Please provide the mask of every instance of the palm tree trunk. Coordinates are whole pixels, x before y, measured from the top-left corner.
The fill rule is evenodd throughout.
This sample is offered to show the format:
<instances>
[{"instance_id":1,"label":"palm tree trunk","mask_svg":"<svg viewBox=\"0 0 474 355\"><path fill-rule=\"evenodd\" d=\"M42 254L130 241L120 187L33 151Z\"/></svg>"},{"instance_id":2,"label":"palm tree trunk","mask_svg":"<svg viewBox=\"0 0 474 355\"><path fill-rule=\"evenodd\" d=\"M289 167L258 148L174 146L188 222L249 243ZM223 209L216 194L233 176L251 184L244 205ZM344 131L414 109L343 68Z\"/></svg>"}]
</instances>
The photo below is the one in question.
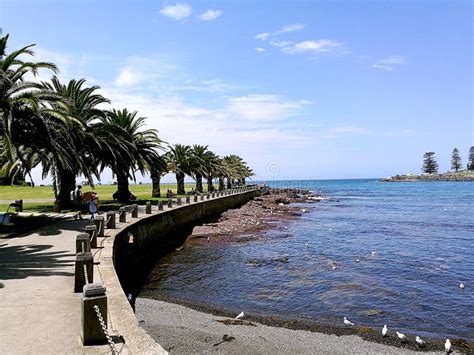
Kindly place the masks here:
<instances>
[{"instance_id":1,"label":"palm tree trunk","mask_svg":"<svg viewBox=\"0 0 474 355\"><path fill-rule=\"evenodd\" d=\"M152 197L161 197L160 184L161 176L156 170L152 170L151 172L152 186Z\"/></svg>"},{"instance_id":2,"label":"palm tree trunk","mask_svg":"<svg viewBox=\"0 0 474 355\"><path fill-rule=\"evenodd\" d=\"M245 178L242 178L241 181L242 185L244 185L245 187L246 182Z\"/></svg>"},{"instance_id":3,"label":"palm tree trunk","mask_svg":"<svg viewBox=\"0 0 474 355\"><path fill-rule=\"evenodd\" d=\"M207 179L208 192L210 192L214 191L214 190L213 181L212 183L213 178L212 176L208 176Z\"/></svg>"},{"instance_id":4,"label":"palm tree trunk","mask_svg":"<svg viewBox=\"0 0 474 355\"><path fill-rule=\"evenodd\" d=\"M219 178L219 191L223 191L225 188L225 183L224 178L220 177Z\"/></svg>"},{"instance_id":5,"label":"palm tree trunk","mask_svg":"<svg viewBox=\"0 0 474 355\"><path fill-rule=\"evenodd\" d=\"M58 172L59 188L59 192L57 198L60 202L60 209L69 209L73 207L73 202L70 197L70 192L74 190L76 186L75 174L69 171L65 170L61 170Z\"/></svg>"},{"instance_id":6,"label":"palm tree trunk","mask_svg":"<svg viewBox=\"0 0 474 355\"><path fill-rule=\"evenodd\" d=\"M227 189L231 189L232 187L232 183L230 178L227 178Z\"/></svg>"},{"instance_id":7,"label":"palm tree trunk","mask_svg":"<svg viewBox=\"0 0 474 355\"><path fill-rule=\"evenodd\" d=\"M130 198L131 194L129 188L129 184L128 177L129 176L116 174L117 176L117 187L119 195L118 197L118 201L121 202L126 202L130 201Z\"/></svg>"},{"instance_id":8,"label":"palm tree trunk","mask_svg":"<svg viewBox=\"0 0 474 355\"><path fill-rule=\"evenodd\" d=\"M200 193L204 192L203 191L202 176L202 175L197 173L196 176L196 191Z\"/></svg>"},{"instance_id":9,"label":"palm tree trunk","mask_svg":"<svg viewBox=\"0 0 474 355\"><path fill-rule=\"evenodd\" d=\"M182 195L186 194L185 193L185 187L184 182L185 174L183 173L178 173L176 174L177 186L177 194Z\"/></svg>"}]
</instances>

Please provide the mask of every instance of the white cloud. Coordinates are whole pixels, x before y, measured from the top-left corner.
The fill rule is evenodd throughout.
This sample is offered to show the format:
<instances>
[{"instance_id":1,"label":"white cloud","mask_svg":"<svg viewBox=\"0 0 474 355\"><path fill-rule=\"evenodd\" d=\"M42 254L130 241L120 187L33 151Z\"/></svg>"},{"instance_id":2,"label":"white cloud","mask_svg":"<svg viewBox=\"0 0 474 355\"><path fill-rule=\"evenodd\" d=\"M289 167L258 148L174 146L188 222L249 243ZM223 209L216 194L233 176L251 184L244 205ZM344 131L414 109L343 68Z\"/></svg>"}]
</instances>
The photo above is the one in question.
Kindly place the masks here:
<instances>
[{"instance_id":1,"label":"white cloud","mask_svg":"<svg viewBox=\"0 0 474 355\"><path fill-rule=\"evenodd\" d=\"M197 17L203 21L211 21L216 19L222 15L222 11L220 10L216 10L208 9L208 10Z\"/></svg>"},{"instance_id":2,"label":"white cloud","mask_svg":"<svg viewBox=\"0 0 474 355\"><path fill-rule=\"evenodd\" d=\"M386 136L393 137L406 137L413 136L415 132L413 130L409 129L401 129L401 130L389 132L386 133Z\"/></svg>"},{"instance_id":3,"label":"white cloud","mask_svg":"<svg viewBox=\"0 0 474 355\"><path fill-rule=\"evenodd\" d=\"M336 49L343 44L332 40L324 39L320 40L309 40L296 43L290 46L282 47L281 51L291 54L314 53L319 53L332 51Z\"/></svg>"},{"instance_id":4,"label":"white cloud","mask_svg":"<svg viewBox=\"0 0 474 355\"><path fill-rule=\"evenodd\" d=\"M185 18L191 15L192 13L192 8L186 3L178 3L176 4L167 6L161 9L160 12L161 14L170 18L174 20L180 20Z\"/></svg>"},{"instance_id":5,"label":"white cloud","mask_svg":"<svg viewBox=\"0 0 474 355\"><path fill-rule=\"evenodd\" d=\"M266 49L261 47L253 48L256 49L254 50L261 53L262 52L266 51Z\"/></svg>"},{"instance_id":6,"label":"white cloud","mask_svg":"<svg viewBox=\"0 0 474 355\"><path fill-rule=\"evenodd\" d=\"M368 134L371 132L365 128L354 126L348 125L350 126L339 126L331 128L323 135L323 138L333 139L336 138L340 138L341 136L348 135L361 135Z\"/></svg>"},{"instance_id":7,"label":"white cloud","mask_svg":"<svg viewBox=\"0 0 474 355\"><path fill-rule=\"evenodd\" d=\"M255 37L254 35L254 39L265 40L266 40L270 37L270 33L264 32L259 34L258 33Z\"/></svg>"},{"instance_id":8,"label":"white cloud","mask_svg":"<svg viewBox=\"0 0 474 355\"><path fill-rule=\"evenodd\" d=\"M225 112L232 116L239 117L245 120L264 122L272 122L286 119L296 114L303 106L307 104L306 101L295 101L287 100L277 95L253 94L245 96L236 97L229 99Z\"/></svg>"},{"instance_id":9,"label":"white cloud","mask_svg":"<svg viewBox=\"0 0 474 355\"><path fill-rule=\"evenodd\" d=\"M279 35L293 32L298 31L307 26L304 24L296 23L298 24L291 24L283 26L282 28L274 32L273 35L275 36Z\"/></svg>"},{"instance_id":10,"label":"white cloud","mask_svg":"<svg viewBox=\"0 0 474 355\"><path fill-rule=\"evenodd\" d=\"M405 57L401 56L391 56L377 61L376 63L372 65L372 67L383 70L388 71L392 71L395 65L403 64L407 63Z\"/></svg>"},{"instance_id":11,"label":"white cloud","mask_svg":"<svg viewBox=\"0 0 474 355\"><path fill-rule=\"evenodd\" d=\"M290 41L276 40L272 40L274 41L270 41L270 45L271 45L278 48L287 47L293 44L295 42Z\"/></svg>"},{"instance_id":12,"label":"white cloud","mask_svg":"<svg viewBox=\"0 0 474 355\"><path fill-rule=\"evenodd\" d=\"M163 71L169 71L173 70L173 67L165 64L155 59L136 56L127 58L126 64L121 68L115 80L115 85L122 87L127 87L135 86L138 84L148 83L148 84L156 82L162 75Z\"/></svg>"}]
</instances>

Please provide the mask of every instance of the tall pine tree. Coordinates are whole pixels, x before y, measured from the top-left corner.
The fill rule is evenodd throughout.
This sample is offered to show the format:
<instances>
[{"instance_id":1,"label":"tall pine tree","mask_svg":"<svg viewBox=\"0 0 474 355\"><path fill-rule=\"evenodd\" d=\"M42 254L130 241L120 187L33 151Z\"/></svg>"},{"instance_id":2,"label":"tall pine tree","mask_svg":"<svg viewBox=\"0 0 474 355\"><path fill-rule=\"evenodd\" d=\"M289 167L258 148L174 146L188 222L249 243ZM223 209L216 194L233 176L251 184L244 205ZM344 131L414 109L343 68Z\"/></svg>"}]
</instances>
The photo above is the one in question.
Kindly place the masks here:
<instances>
[{"instance_id":1,"label":"tall pine tree","mask_svg":"<svg viewBox=\"0 0 474 355\"><path fill-rule=\"evenodd\" d=\"M472 146L469 151L469 157L467 166L467 170L474 171L474 146Z\"/></svg>"},{"instance_id":2,"label":"tall pine tree","mask_svg":"<svg viewBox=\"0 0 474 355\"><path fill-rule=\"evenodd\" d=\"M422 172L429 174L433 174L438 172L438 168L439 166L436 160L435 153L433 152L424 152Z\"/></svg>"},{"instance_id":3,"label":"tall pine tree","mask_svg":"<svg viewBox=\"0 0 474 355\"><path fill-rule=\"evenodd\" d=\"M454 148L452 152L451 165L451 169L457 172L462 168L461 158L459 152L460 151L456 148Z\"/></svg>"}]
</instances>

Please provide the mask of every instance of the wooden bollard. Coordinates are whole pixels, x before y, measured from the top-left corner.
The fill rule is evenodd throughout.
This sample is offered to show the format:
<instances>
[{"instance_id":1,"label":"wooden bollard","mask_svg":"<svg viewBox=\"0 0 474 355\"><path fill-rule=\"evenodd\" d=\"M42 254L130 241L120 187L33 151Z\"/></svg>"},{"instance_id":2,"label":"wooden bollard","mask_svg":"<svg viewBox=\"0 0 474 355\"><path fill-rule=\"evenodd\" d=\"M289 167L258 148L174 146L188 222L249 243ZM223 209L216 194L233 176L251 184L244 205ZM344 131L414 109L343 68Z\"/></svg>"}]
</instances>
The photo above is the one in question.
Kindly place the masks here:
<instances>
[{"instance_id":1,"label":"wooden bollard","mask_svg":"<svg viewBox=\"0 0 474 355\"><path fill-rule=\"evenodd\" d=\"M90 240L90 247L93 248L97 248L97 226L95 225L89 225L85 227L85 231L88 235Z\"/></svg>"},{"instance_id":2,"label":"wooden bollard","mask_svg":"<svg viewBox=\"0 0 474 355\"><path fill-rule=\"evenodd\" d=\"M161 201L159 201L158 206L158 210L161 210L162 212L163 208L163 202Z\"/></svg>"},{"instance_id":3,"label":"wooden bollard","mask_svg":"<svg viewBox=\"0 0 474 355\"><path fill-rule=\"evenodd\" d=\"M177 204L179 207L182 203L182 199L183 198L179 197L177 199Z\"/></svg>"},{"instance_id":4,"label":"wooden bollard","mask_svg":"<svg viewBox=\"0 0 474 355\"><path fill-rule=\"evenodd\" d=\"M81 296L81 338L84 345L99 345L107 343L107 339L102 328L95 309L94 307L97 306L106 326L107 324L107 315L108 311L107 306L107 302L106 289L100 284L89 284L84 286L82 295Z\"/></svg>"},{"instance_id":5,"label":"wooden bollard","mask_svg":"<svg viewBox=\"0 0 474 355\"><path fill-rule=\"evenodd\" d=\"M168 199L167 206L168 208L172 208L172 199Z\"/></svg>"},{"instance_id":6,"label":"wooden bollard","mask_svg":"<svg viewBox=\"0 0 474 355\"><path fill-rule=\"evenodd\" d=\"M122 223L126 223L126 208L124 207L120 207L119 212L119 222Z\"/></svg>"},{"instance_id":7,"label":"wooden bollard","mask_svg":"<svg viewBox=\"0 0 474 355\"><path fill-rule=\"evenodd\" d=\"M94 218L94 223L97 227L97 237L104 237L105 225L105 221L103 216L96 216L95 220Z\"/></svg>"},{"instance_id":8,"label":"wooden bollard","mask_svg":"<svg viewBox=\"0 0 474 355\"><path fill-rule=\"evenodd\" d=\"M186 196L186 201L185 199L186 204L189 204L190 202L190 196Z\"/></svg>"},{"instance_id":9,"label":"wooden bollard","mask_svg":"<svg viewBox=\"0 0 474 355\"><path fill-rule=\"evenodd\" d=\"M89 234L85 233L81 233L76 236L76 253L89 252L91 251L91 246Z\"/></svg>"},{"instance_id":10,"label":"wooden bollard","mask_svg":"<svg viewBox=\"0 0 474 355\"><path fill-rule=\"evenodd\" d=\"M84 264L86 267L89 284L93 282L93 257L91 252L81 252L76 255L75 266L75 275L74 292L82 292L83 288L86 283L84 272Z\"/></svg>"},{"instance_id":11,"label":"wooden bollard","mask_svg":"<svg viewBox=\"0 0 474 355\"><path fill-rule=\"evenodd\" d=\"M106 225L107 229L115 229L116 227L116 213L114 212L107 212L106 216L107 220L107 221Z\"/></svg>"},{"instance_id":12,"label":"wooden bollard","mask_svg":"<svg viewBox=\"0 0 474 355\"><path fill-rule=\"evenodd\" d=\"M134 218L138 218L138 206L137 204L133 204L132 206L131 217Z\"/></svg>"},{"instance_id":13,"label":"wooden bollard","mask_svg":"<svg viewBox=\"0 0 474 355\"><path fill-rule=\"evenodd\" d=\"M151 202L146 202L145 213L147 214L151 214L152 212L152 207Z\"/></svg>"},{"instance_id":14,"label":"wooden bollard","mask_svg":"<svg viewBox=\"0 0 474 355\"><path fill-rule=\"evenodd\" d=\"M198 200L198 195L194 195L193 202L197 202Z\"/></svg>"}]
</instances>

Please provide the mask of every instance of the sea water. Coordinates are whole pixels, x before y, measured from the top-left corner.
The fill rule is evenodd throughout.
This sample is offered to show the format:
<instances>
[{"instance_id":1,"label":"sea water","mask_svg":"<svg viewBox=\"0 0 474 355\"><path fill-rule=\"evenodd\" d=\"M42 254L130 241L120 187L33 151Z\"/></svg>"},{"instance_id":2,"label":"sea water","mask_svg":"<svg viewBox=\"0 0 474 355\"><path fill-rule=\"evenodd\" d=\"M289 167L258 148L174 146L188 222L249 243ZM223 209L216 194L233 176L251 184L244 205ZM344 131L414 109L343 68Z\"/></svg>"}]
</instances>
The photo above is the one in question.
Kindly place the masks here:
<instances>
[{"instance_id":1,"label":"sea water","mask_svg":"<svg viewBox=\"0 0 474 355\"><path fill-rule=\"evenodd\" d=\"M156 266L143 290L142 296L199 303L234 311L274 316L286 319L301 319L317 323L341 323L344 315L356 324L380 328L386 323L390 329L434 338L459 337L474 342L474 182L437 182L387 183L376 180L316 180L311 181L280 181L269 184L278 187L289 187L309 189L331 198L327 201L300 205L302 209L309 209L299 219L277 223L274 228L263 233L260 239L246 243L191 245L160 260ZM462 281L466 286L463 291L459 286Z\"/></svg>"}]
</instances>

